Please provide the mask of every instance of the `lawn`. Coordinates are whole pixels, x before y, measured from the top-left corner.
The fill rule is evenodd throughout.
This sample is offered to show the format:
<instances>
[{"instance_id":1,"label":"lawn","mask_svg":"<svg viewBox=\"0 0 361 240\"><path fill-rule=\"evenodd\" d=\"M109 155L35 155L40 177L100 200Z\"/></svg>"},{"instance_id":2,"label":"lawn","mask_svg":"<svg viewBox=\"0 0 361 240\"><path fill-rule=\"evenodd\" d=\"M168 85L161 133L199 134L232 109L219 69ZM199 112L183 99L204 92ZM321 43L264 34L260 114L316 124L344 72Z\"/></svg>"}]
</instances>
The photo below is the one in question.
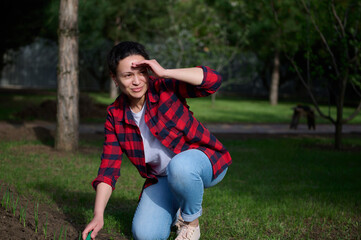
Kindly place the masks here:
<instances>
[{"instance_id":1,"label":"lawn","mask_svg":"<svg viewBox=\"0 0 361 240\"><path fill-rule=\"evenodd\" d=\"M296 106L299 102L292 102L282 101L276 106L270 106L268 101L264 100L256 100L222 97L217 98L215 105L213 107L210 97L205 98L187 99L193 113L201 122L216 123L222 122L223 123L285 123L289 124L293 113L292 108ZM30 106L37 106L42 102L49 99L54 101L57 97L53 91L46 95L46 92L42 94L9 93L0 95L0 120L24 120L14 114ZM95 103L99 103L104 104L104 115L107 106L115 100L109 98L107 93L86 93L93 99ZM94 122L103 123L105 118L100 113L101 117L85 118L80 122ZM336 111L335 107L328 109L328 106L321 106L321 109L326 113L330 111L332 116L335 117ZM361 124L361 112L349 123L354 124ZM348 116L353 112L354 108L344 107L344 117ZM316 124L329 122L319 117L316 117ZM30 111L25 120L34 120ZM305 123L305 118L300 120Z\"/></svg>"},{"instance_id":2,"label":"lawn","mask_svg":"<svg viewBox=\"0 0 361 240\"><path fill-rule=\"evenodd\" d=\"M289 123L292 117L293 111L292 109L298 104L305 104L311 106L310 104L299 102L280 101L277 106L270 106L269 101L265 100L257 100L243 99L232 97L218 97L214 105L212 107L212 102L210 97L206 97L204 98L196 98L186 99L189 105L194 114L200 122L217 123ZM107 97L107 94L92 93L91 96L98 102L105 104L109 104L113 101ZM325 114L330 111L332 117L336 117L336 107L327 108L329 106L321 105L321 109ZM348 123L355 124L361 124L361 113ZM348 116L353 112L355 108L345 107L344 110L344 116ZM319 117L316 120L317 123L331 123L328 121ZM301 121L305 121L303 118Z\"/></svg>"},{"instance_id":3,"label":"lawn","mask_svg":"<svg viewBox=\"0 0 361 240\"><path fill-rule=\"evenodd\" d=\"M204 214L200 219L202 239L361 239L361 139L347 137L344 144L352 150L340 152L331 150L332 140L323 137L313 138L280 138L270 138L235 140L221 139L229 150L233 158L233 162L224 180L216 187L206 190L204 198ZM64 153L55 151L49 146L50 142L45 144L38 141L0 141L0 180L12 184L20 194L48 205L57 207L66 214L68 220L79 230L92 218L94 192L90 184L98 169L102 143L101 139L81 140L81 149L76 153ZM144 181L127 159L123 161L120 178L106 210L104 232L116 234L124 239L130 239L131 218L136 208L138 195Z\"/></svg>"}]
</instances>

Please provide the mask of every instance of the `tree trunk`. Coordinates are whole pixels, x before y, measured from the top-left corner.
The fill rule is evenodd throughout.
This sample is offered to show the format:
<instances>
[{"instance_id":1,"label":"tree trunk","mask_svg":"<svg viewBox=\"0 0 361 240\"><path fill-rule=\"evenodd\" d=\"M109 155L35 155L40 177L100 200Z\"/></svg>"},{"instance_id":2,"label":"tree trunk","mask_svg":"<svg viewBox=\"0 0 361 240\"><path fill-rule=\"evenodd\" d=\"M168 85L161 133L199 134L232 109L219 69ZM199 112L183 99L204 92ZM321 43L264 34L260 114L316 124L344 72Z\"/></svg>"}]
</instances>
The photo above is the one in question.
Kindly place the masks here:
<instances>
[{"instance_id":1,"label":"tree trunk","mask_svg":"<svg viewBox=\"0 0 361 240\"><path fill-rule=\"evenodd\" d=\"M111 99L115 99L119 94L118 87L116 87L116 86L112 79L110 79L110 97Z\"/></svg>"},{"instance_id":2,"label":"tree trunk","mask_svg":"<svg viewBox=\"0 0 361 240\"><path fill-rule=\"evenodd\" d=\"M121 17L119 16L117 16L115 20L115 23L117 27L116 37L115 38L114 46L116 45L120 42L120 38L121 34L122 24ZM115 99L119 94L119 89L115 84L111 78L110 80L109 91L109 95L111 99Z\"/></svg>"},{"instance_id":3,"label":"tree trunk","mask_svg":"<svg viewBox=\"0 0 361 240\"><path fill-rule=\"evenodd\" d=\"M280 75L279 70L280 63L279 56L279 51L277 50L274 57L274 63L272 76L270 90L269 101L270 99L270 104L273 105L273 106L278 104L278 92Z\"/></svg>"},{"instance_id":4,"label":"tree trunk","mask_svg":"<svg viewBox=\"0 0 361 240\"><path fill-rule=\"evenodd\" d=\"M215 108L216 100L216 96L217 92L216 92L212 94L211 97L211 108Z\"/></svg>"},{"instance_id":5,"label":"tree trunk","mask_svg":"<svg viewBox=\"0 0 361 240\"><path fill-rule=\"evenodd\" d=\"M58 31L59 35L59 51L58 74L57 105L57 124L55 144L55 148L59 150L72 151L76 150L78 146L78 138L79 116L78 103L79 99L78 80L78 0L60 0L59 19L59 27Z\"/></svg>"},{"instance_id":6,"label":"tree trunk","mask_svg":"<svg viewBox=\"0 0 361 240\"><path fill-rule=\"evenodd\" d=\"M335 127L335 149L336 149L340 150L342 145L341 146L342 142L342 129L343 125L342 122L336 122Z\"/></svg>"},{"instance_id":7,"label":"tree trunk","mask_svg":"<svg viewBox=\"0 0 361 240\"><path fill-rule=\"evenodd\" d=\"M345 76L341 79L339 81L339 96L336 97L337 114L336 118L335 131L335 148L339 150L342 146L342 136L343 118L344 96L345 97L346 88L348 76L348 72L347 70Z\"/></svg>"}]
</instances>

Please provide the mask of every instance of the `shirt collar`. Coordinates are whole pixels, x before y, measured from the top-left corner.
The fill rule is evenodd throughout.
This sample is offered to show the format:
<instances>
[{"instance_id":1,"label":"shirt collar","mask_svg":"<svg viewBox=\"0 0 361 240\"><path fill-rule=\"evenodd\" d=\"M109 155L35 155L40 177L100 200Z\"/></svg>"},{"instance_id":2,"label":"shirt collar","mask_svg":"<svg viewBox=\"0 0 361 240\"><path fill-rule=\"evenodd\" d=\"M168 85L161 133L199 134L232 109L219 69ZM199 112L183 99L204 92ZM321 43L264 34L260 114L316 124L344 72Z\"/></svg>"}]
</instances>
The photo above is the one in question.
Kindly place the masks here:
<instances>
[{"instance_id":1,"label":"shirt collar","mask_svg":"<svg viewBox=\"0 0 361 240\"><path fill-rule=\"evenodd\" d=\"M135 125L137 125L136 124L133 118L126 95L124 94L120 94L118 98L116 100L114 104L117 110L114 116L118 122L120 122L122 121L128 124Z\"/></svg>"}]
</instances>

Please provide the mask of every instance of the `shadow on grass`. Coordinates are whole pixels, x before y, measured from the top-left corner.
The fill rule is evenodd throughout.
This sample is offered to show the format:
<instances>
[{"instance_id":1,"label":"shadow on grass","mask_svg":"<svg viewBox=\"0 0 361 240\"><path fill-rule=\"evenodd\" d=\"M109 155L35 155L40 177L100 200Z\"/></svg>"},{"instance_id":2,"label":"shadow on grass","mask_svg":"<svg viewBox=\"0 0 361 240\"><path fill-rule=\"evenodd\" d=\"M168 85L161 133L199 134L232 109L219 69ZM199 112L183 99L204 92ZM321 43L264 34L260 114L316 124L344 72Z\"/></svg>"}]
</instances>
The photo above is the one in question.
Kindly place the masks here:
<instances>
[{"instance_id":1,"label":"shadow on grass","mask_svg":"<svg viewBox=\"0 0 361 240\"><path fill-rule=\"evenodd\" d=\"M38 140L45 145L53 147L55 146L55 140L53 135L52 135L50 130L46 128L38 126L39 127L33 127L33 130L37 139Z\"/></svg>"},{"instance_id":2,"label":"shadow on grass","mask_svg":"<svg viewBox=\"0 0 361 240\"><path fill-rule=\"evenodd\" d=\"M66 221L72 224L72 226L80 232L82 232L87 224L91 221L93 214L95 195L95 191L91 193L73 191L60 187L60 185L51 184L43 182L35 186L36 189L45 193L52 198L57 205L63 212L66 216ZM115 222L120 225L114 226L108 226L123 234L124 234L127 239L131 239L131 225L133 216L137 206L137 201L112 196L108 203L105 213L105 224L101 232L106 233L108 228L106 219L112 218L112 224ZM114 233L110 235L114 235Z\"/></svg>"}]
</instances>

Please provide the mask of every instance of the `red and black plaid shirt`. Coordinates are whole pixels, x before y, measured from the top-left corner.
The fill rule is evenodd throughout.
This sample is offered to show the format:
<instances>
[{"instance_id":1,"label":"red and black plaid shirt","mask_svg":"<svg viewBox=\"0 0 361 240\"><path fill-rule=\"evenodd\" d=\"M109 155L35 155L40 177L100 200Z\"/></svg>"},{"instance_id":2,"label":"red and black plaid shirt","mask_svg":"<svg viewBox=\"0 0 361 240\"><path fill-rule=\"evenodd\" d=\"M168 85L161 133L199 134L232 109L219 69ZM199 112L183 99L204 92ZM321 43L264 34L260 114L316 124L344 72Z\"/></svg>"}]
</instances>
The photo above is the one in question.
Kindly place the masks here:
<instances>
[{"instance_id":1,"label":"red and black plaid shirt","mask_svg":"<svg viewBox=\"0 0 361 240\"><path fill-rule=\"evenodd\" d=\"M192 97L202 97L215 93L221 84L221 75L208 67L202 67L204 73L204 77L200 86L194 86L178 80L149 77L149 88L146 94L146 111L144 117L147 125L150 131L163 145L171 150L176 154L189 149L198 149L204 152L210 160L213 168L213 178L215 178L225 169L230 165L232 161L229 153L221 143L194 117L187 104L185 98ZM120 175L120 170L123 152L129 159L136 167L142 177L147 178L144 187L146 187L157 182L157 177L148 171L148 166L145 162L144 149L140 131L134 120L125 95L121 94L107 109L108 113L105 125L105 139L100 167L96 178L92 183L94 189L101 181L109 184L114 191L116 181Z\"/></svg>"}]
</instances>

